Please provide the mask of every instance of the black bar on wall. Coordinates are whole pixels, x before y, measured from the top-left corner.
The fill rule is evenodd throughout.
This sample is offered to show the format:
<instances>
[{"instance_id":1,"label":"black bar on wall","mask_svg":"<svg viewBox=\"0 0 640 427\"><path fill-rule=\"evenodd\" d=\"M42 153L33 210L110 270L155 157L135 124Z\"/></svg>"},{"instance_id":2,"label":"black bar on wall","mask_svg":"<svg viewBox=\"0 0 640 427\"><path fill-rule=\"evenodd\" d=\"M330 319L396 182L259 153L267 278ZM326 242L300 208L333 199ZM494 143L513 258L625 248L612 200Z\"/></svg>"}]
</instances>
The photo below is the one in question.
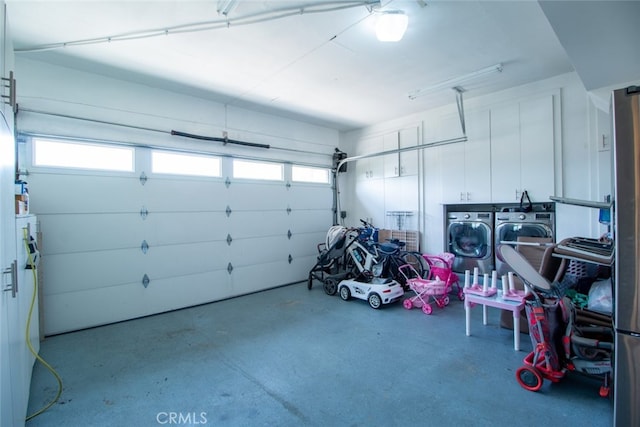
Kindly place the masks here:
<instances>
[{"instance_id":1,"label":"black bar on wall","mask_svg":"<svg viewBox=\"0 0 640 427\"><path fill-rule=\"evenodd\" d=\"M203 136L172 130L171 130L171 135L186 137L196 139L209 141L222 142L225 144L233 144L260 148L264 148L269 149L271 145L265 144L254 143L224 138Z\"/></svg>"}]
</instances>

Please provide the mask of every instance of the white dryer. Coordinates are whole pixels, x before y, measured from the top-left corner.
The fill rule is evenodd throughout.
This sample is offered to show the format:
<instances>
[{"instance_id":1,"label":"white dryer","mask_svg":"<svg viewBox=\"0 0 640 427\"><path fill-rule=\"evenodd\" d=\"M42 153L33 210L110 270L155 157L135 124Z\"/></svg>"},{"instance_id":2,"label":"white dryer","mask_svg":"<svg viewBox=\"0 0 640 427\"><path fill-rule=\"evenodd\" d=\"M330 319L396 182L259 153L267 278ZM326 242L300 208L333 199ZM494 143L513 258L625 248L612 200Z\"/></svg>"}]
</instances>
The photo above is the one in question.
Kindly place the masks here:
<instances>
[{"instance_id":1,"label":"white dryer","mask_svg":"<svg viewBox=\"0 0 640 427\"><path fill-rule=\"evenodd\" d=\"M548 238L555 242L555 216L554 212L547 211L541 212L497 212L495 215L495 226L494 230L495 240L494 250L501 244L511 242L517 242L519 237ZM499 276L506 274L509 270L508 266L496 256L496 269Z\"/></svg>"},{"instance_id":2,"label":"white dryer","mask_svg":"<svg viewBox=\"0 0 640 427\"><path fill-rule=\"evenodd\" d=\"M489 273L494 269L493 238L494 212L483 212L449 212L447 216L447 236L445 236L447 243L447 251L455 255L452 269L456 272L462 273L466 270L472 271L477 266L480 274Z\"/></svg>"}]
</instances>

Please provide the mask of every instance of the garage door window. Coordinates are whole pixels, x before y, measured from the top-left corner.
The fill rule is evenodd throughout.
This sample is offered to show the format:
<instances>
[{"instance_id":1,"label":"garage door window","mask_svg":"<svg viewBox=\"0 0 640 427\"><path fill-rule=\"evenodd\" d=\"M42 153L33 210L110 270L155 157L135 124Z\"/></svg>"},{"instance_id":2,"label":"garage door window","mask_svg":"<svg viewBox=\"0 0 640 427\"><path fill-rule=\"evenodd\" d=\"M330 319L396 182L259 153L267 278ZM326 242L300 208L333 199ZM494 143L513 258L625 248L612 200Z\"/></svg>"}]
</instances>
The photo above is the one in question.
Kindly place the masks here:
<instances>
[{"instance_id":1,"label":"garage door window","mask_svg":"<svg viewBox=\"0 0 640 427\"><path fill-rule=\"evenodd\" d=\"M284 181L283 172L284 168L282 164L276 163L251 161L245 160L233 159L233 178L267 180Z\"/></svg>"},{"instance_id":2,"label":"garage door window","mask_svg":"<svg viewBox=\"0 0 640 427\"><path fill-rule=\"evenodd\" d=\"M152 151L152 173L200 176L217 177L221 177L221 158L212 156L188 154L158 151Z\"/></svg>"},{"instance_id":3,"label":"garage door window","mask_svg":"<svg viewBox=\"0 0 640 427\"><path fill-rule=\"evenodd\" d=\"M134 149L130 147L119 147L104 145L44 139L36 138L33 140L34 160L34 166L57 167L112 171L134 172Z\"/></svg>"},{"instance_id":4,"label":"garage door window","mask_svg":"<svg viewBox=\"0 0 640 427\"><path fill-rule=\"evenodd\" d=\"M292 181L297 182L321 183L325 184L329 183L329 169L310 167L297 166L293 165L291 170L292 176Z\"/></svg>"}]
</instances>

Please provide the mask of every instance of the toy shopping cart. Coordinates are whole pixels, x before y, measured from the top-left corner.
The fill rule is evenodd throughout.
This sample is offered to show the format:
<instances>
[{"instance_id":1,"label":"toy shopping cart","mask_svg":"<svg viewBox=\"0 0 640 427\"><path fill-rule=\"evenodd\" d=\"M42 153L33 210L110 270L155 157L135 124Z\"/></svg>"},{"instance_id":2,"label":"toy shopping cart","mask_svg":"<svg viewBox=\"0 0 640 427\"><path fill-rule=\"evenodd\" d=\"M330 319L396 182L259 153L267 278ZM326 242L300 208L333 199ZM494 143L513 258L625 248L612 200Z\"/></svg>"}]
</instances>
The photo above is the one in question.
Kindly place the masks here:
<instances>
[{"instance_id":1,"label":"toy shopping cart","mask_svg":"<svg viewBox=\"0 0 640 427\"><path fill-rule=\"evenodd\" d=\"M428 279L435 280L438 278L446 283L449 288L447 292L449 292L455 287L455 293L460 301L464 300L464 293L458 276L452 269L453 261L456 255L446 252L436 255L432 255L424 254L422 255L429 267L429 272L427 276Z\"/></svg>"},{"instance_id":2,"label":"toy shopping cart","mask_svg":"<svg viewBox=\"0 0 640 427\"><path fill-rule=\"evenodd\" d=\"M403 307L409 310L414 307L421 308L424 313L428 315L432 313L432 307L430 303L431 298L439 308L443 308L449 304L448 292L450 288L445 281L438 279L428 279L422 278L414 268L409 263L398 267L399 272L404 276L407 286L415 295L403 301Z\"/></svg>"}]
</instances>

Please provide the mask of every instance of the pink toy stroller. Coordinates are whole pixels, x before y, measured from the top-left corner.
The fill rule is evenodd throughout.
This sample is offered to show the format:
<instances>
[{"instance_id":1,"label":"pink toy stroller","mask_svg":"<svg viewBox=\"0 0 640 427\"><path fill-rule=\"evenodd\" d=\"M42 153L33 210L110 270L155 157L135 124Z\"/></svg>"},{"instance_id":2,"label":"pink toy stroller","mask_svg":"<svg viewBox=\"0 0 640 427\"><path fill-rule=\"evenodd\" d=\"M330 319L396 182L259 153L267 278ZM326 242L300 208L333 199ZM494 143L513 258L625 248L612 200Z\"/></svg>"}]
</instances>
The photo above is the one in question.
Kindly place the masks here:
<instances>
[{"instance_id":1,"label":"pink toy stroller","mask_svg":"<svg viewBox=\"0 0 640 427\"><path fill-rule=\"evenodd\" d=\"M456 294L459 300L464 301L464 294L463 289L460 285L459 276L452 271L452 266L455 256L454 254L445 252L438 255L432 255L424 254L422 255L429 267L429 272L426 279L434 280L438 278L446 283L449 289L448 292L455 286Z\"/></svg>"},{"instance_id":2,"label":"pink toy stroller","mask_svg":"<svg viewBox=\"0 0 640 427\"><path fill-rule=\"evenodd\" d=\"M399 267L398 271L403 275L410 290L414 292L415 296L408 298L403 301L403 307L409 310L415 307L421 308L423 312L429 316L432 312L432 308L429 302L432 297L438 307L443 308L449 304L449 300L448 293L450 289L446 282L440 279L428 279L422 278L414 268L410 264L406 264Z\"/></svg>"}]
</instances>

